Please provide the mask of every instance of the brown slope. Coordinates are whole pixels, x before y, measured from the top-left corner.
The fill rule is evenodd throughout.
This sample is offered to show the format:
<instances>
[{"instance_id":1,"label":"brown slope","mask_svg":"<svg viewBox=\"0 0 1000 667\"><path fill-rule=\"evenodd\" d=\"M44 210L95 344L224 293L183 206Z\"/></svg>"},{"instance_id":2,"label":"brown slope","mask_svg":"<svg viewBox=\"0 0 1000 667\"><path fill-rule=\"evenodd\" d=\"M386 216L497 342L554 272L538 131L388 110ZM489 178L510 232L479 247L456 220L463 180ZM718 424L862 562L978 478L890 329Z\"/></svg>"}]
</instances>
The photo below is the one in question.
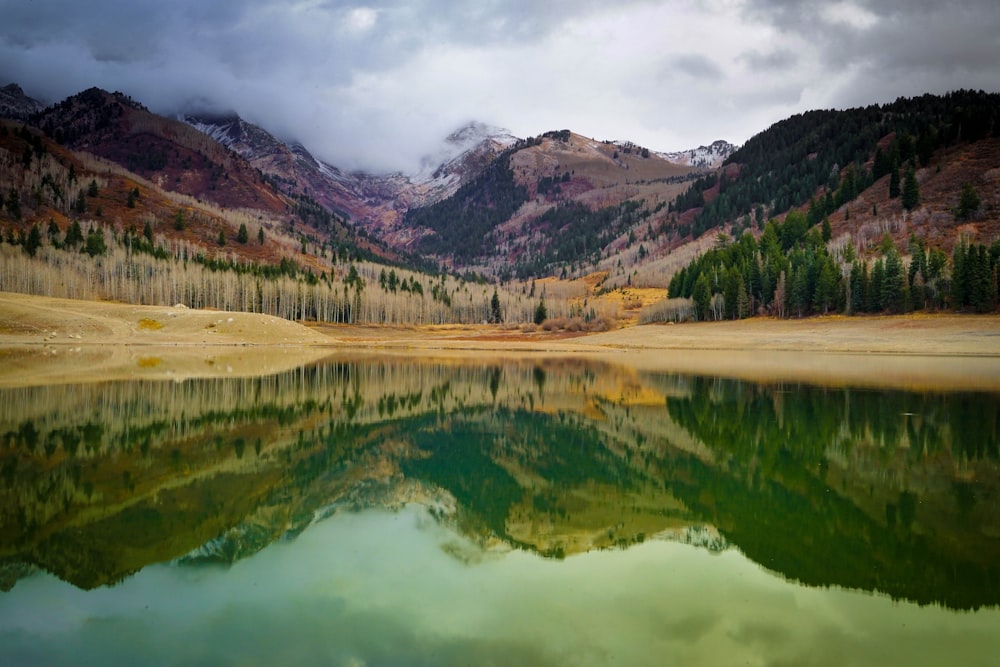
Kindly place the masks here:
<instances>
[{"instance_id":1,"label":"brown slope","mask_svg":"<svg viewBox=\"0 0 1000 667\"><path fill-rule=\"evenodd\" d=\"M250 208L275 214L288 211L288 202L267 185L259 172L243 159L185 123L153 114L140 104L121 94L91 88L47 109L33 118L32 122L58 141L73 149L86 151L120 165L147 179L166 190L205 200L226 208Z\"/></svg>"}]
</instances>

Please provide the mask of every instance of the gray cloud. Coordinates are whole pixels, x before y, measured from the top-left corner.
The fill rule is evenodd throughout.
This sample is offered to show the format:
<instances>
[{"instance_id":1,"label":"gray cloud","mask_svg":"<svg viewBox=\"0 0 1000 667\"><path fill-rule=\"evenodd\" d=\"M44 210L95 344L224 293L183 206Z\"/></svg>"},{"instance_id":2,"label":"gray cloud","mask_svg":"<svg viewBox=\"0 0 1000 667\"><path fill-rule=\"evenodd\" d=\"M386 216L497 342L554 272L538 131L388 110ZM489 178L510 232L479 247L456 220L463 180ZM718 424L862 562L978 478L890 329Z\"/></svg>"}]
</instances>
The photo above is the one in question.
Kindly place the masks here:
<instances>
[{"instance_id":1,"label":"gray cloud","mask_svg":"<svg viewBox=\"0 0 1000 667\"><path fill-rule=\"evenodd\" d=\"M300 140L325 159L341 166L384 169L411 168L458 124L474 119L506 127L523 136L562 126L599 138L627 138L660 150L688 148L720 137L739 142L785 116L809 108L861 104L962 87L1000 88L1000 6L991 0L975 0L956 7L926 0L855 0L823 3L786 0L633 0L611 4L590 0L557 0L541 3L512 0L472 3L461 0L293 0L200 1L96 0L92 2L0 0L0 84L16 80L31 94L52 102L93 85L125 92L164 114L195 107L235 111L285 138Z\"/></svg>"},{"instance_id":2,"label":"gray cloud","mask_svg":"<svg viewBox=\"0 0 1000 667\"><path fill-rule=\"evenodd\" d=\"M781 71L786 70L794 66L799 61L794 52L788 49L778 49L764 52L754 50L745 52L738 57L738 60L744 62L752 70L756 72L765 71Z\"/></svg>"},{"instance_id":3,"label":"gray cloud","mask_svg":"<svg viewBox=\"0 0 1000 667\"><path fill-rule=\"evenodd\" d=\"M706 56L698 53L684 53L671 57L667 64L668 70L675 71L687 76L697 78L703 78L711 80L719 80L725 77L721 69Z\"/></svg>"}]
</instances>

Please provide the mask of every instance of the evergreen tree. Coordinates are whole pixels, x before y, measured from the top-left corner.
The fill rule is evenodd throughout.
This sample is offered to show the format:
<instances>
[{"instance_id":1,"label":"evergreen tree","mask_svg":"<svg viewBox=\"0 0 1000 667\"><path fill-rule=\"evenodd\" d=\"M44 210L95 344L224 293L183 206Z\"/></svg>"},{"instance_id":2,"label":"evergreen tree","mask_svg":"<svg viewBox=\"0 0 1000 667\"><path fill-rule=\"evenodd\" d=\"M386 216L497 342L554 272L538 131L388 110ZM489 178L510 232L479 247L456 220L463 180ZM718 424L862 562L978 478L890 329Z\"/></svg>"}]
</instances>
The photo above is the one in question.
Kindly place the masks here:
<instances>
[{"instance_id":1,"label":"evergreen tree","mask_svg":"<svg viewBox=\"0 0 1000 667\"><path fill-rule=\"evenodd\" d=\"M966 261L967 257L967 245L963 242L958 242L953 249L952 263L951 302L952 309L961 310L969 303L969 297L967 265Z\"/></svg>"},{"instance_id":2,"label":"evergreen tree","mask_svg":"<svg viewBox=\"0 0 1000 667\"><path fill-rule=\"evenodd\" d=\"M728 319L739 319L738 306L738 297L740 285L743 283L743 278L738 269L734 266L730 266L726 274L723 293L725 306L725 317Z\"/></svg>"},{"instance_id":3,"label":"evergreen tree","mask_svg":"<svg viewBox=\"0 0 1000 667\"><path fill-rule=\"evenodd\" d=\"M153 240L153 232L151 223L148 219L144 226L143 235L151 244Z\"/></svg>"},{"instance_id":4,"label":"evergreen tree","mask_svg":"<svg viewBox=\"0 0 1000 667\"><path fill-rule=\"evenodd\" d=\"M905 276L901 258L897 250L893 247L885 257L885 267L881 287L880 305L882 310L887 310L894 313L904 312L906 303L905 294Z\"/></svg>"},{"instance_id":5,"label":"evergreen tree","mask_svg":"<svg viewBox=\"0 0 1000 667\"><path fill-rule=\"evenodd\" d=\"M219 246L225 246L227 241L225 235L224 230L220 230L218 235L217 242Z\"/></svg>"},{"instance_id":6,"label":"evergreen tree","mask_svg":"<svg viewBox=\"0 0 1000 667\"><path fill-rule=\"evenodd\" d=\"M899 197L901 192L900 183L900 178L898 166L894 165L890 173L889 190L889 198L894 199Z\"/></svg>"},{"instance_id":7,"label":"evergreen tree","mask_svg":"<svg viewBox=\"0 0 1000 667\"><path fill-rule=\"evenodd\" d=\"M956 218L960 220L969 220L978 210L981 204L980 196L974 187L969 183L964 183L958 207L955 214Z\"/></svg>"},{"instance_id":8,"label":"evergreen tree","mask_svg":"<svg viewBox=\"0 0 1000 667\"><path fill-rule=\"evenodd\" d=\"M246 244L248 241L248 232L245 224L241 222L239 229L238 228L237 241L241 244Z\"/></svg>"},{"instance_id":9,"label":"evergreen tree","mask_svg":"<svg viewBox=\"0 0 1000 667\"><path fill-rule=\"evenodd\" d=\"M869 283L869 288L866 300L866 308L867 312L877 312L881 310L882 289L885 273L885 267L883 259L881 257L873 266Z\"/></svg>"},{"instance_id":10,"label":"evergreen tree","mask_svg":"<svg viewBox=\"0 0 1000 667\"><path fill-rule=\"evenodd\" d=\"M694 284L692 292L692 297L694 313L695 318L700 321L705 321L709 319L711 307L711 289L707 275L701 272Z\"/></svg>"},{"instance_id":11,"label":"evergreen tree","mask_svg":"<svg viewBox=\"0 0 1000 667\"><path fill-rule=\"evenodd\" d=\"M105 254L107 250L103 231L99 226L94 226L88 233L84 250L88 255L92 257Z\"/></svg>"},{"instance_id":12,"label":"evergreen tree","mask_svg":"<svg viewBox=\"0 0 1000 667\"><path fill-rule=\"evenodd\" d=\"M827 260L824 262L820 271L814 295L813 306L816 311L826 314L835 305L839 288L840 277L835 263L832 257L827 256Z\"/></svg>"},{"instance_id":13,"label":"evergreen tree","mask_svg":"<svg viewBox=\"0 0 1000 667\"><path fill-rule=\"evenodd\" d=\"M533 320L536 325L541 325L548 317L547 310L544 302L544 298L539 300L539 301L536 307Z\"/></svg>"},{"instance_id":14,"label":"evergreen tree","mask_svg":"<svg viewBox=\"0 0 1000 667\"><path fill-rule=\"evenodd\" d=\"M495 287L490 303L490 315L491 323L498 324L503 321L500 300L497 291Z\"/></svg>"},{"instance_id":15,"label":"evergreen tree","mask_svg":"<svg viewBox=\"0 0 1000 667\"><path fill-rule=\"evenodd\" d=\"M993 280L993 271L991 270L988 251L985 245L975 244L969 247L966 257L966 268L969 291L968 298L969 304L979 313L989 312L994 309L995 297L995 284Z\"/></svg>"},{"instance_id":16,"label":"evergreen tree","mask_svg":"<svg viewBox=\"0 0 1000 667\"><path fill-rule=\"evenodd\" d=\"M8 213L16 220L20 220L22 216L19 193L16 189L11 188L7 197L6 206Z\"/></svg>"},{"instance_id":17,"label":"evergreen tree","mask_svg":"<svg viewBox=\"0 0 1000 667\"><path fill-rule=\"evenodd\" d=\"M821 233L823 242L825 243L830 241L832 237L832 228L828 216L824 216L822 222L822 226Z\"/></svg>"},{"instance_id":18,"label":"evergreen tree","mask_svg":"<svg viewBox=\"0 0 1000 667\"><path fill-rule=\"evenodd\" d=\"M849 301L848 314L854 314L866 311L865 295L868 278L866 264L856 261L851 264L850 283L850 297Z\"/></svg>"},{"instance_id":19,"label":"evergreen tree","mask_svg":"<svg viewBox=\"0 0 1000 667\"><path fill-rule=\"evenodd\" d=\"M87 195L92 198L97 197L99 193L98 184L97 186L96 180L92 179L88 186Z\"/></svg>"},{"instance_id":20,"label":"evergreen tree","mask_svg":"<svg viewBox=\"0 0 1000 667\"><path fill-rule=\"evenodd\" d=\"M265 237L264 232L262 227L259 227L257 236L259 245L263 245L264 243Z\"/></svg>"},{"instance_id":21,"label":"evergreen tree","mask_svg":"<svg viewBox=\"0 0 1000 667\"><path fill-rule=\"evenodd\" d=\"M920 201L919 190L919 185L917 181L912 165L907 171L903 182L902 201L903 208L909 211L918 206Z\"/></svg>"},{"instance_id":22,"label":"evergreen tree","mask_svg":"<svg viewBox=\"0 0 1000 667\"><path fill-rule=\"evenodd\" d=\"M33 224L23 245L25 252L31 257L35 256L39 247L42 245L42 234L40 229L37 224Z\"/></svg>"},{"instance_id":23,"label":"evergreen tree","mask_svg":"<svg viewBox=\"0 0 1000 667\"><path fill-rule=\"evenodd\" d=\"M72 248L83 243L84 239L80 225L78 221L74 220L67 226L63 243L64 247Z\"/></svg>"}]
</instances>

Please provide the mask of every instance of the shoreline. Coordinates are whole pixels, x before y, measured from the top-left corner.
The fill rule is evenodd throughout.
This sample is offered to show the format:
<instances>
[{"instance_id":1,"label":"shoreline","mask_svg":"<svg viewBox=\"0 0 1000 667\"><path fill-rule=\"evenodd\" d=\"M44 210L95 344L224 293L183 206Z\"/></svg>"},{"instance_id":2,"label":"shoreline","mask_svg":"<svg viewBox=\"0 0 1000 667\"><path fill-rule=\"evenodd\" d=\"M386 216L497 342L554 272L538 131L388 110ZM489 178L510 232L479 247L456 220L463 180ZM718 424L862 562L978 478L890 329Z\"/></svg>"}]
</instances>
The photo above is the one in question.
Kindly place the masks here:
<instances>
[{"instance_id":1,"label":"shoreline","mask_svg":"<svg viewBox=\"0 0 1000 667\"><path fill-rule=\"evenodd\" d=\"M0 293L0 387L137 379L183 380L191 378L250 377L270 374L329 359L378 357L418 363L444 359L466 363L505 363L573 359L626 366L638 371L711 375L766 382L788 381L826 384L950 390L1000 391L1000 315L917 314L893 316L833 316L796 320L761 318L722 322L639 325L598 333L523 332L493 325L453 325L390 327L312 323L307 325L260 314L83 301Z\"/></svg>"}]
</instances>

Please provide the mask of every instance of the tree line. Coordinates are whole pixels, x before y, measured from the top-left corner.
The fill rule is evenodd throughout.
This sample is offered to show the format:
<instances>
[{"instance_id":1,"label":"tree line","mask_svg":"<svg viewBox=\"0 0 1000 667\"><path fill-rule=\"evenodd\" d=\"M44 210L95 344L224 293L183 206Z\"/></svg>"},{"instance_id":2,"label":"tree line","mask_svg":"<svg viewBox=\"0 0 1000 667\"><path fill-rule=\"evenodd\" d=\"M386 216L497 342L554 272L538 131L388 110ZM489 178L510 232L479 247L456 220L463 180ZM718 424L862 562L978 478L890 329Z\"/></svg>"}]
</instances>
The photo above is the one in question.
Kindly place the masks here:
<instances>
[{"instance_id":1,"label":"tree line","mask_svg":"<svg viewBox=\"0 0 1000 667\"><path fill-rule=\"evenodd\" d=\"M810 227L806 214L795 211L781 221L773 220L766 224L759 241L748 229L734 241L720 233L716 246L673 275L669 285L669 297L690 299L695 320L741 319L756 314L769 314L781 317L801 317L815 314L900 313L918 310L947 308L990 313L998 308L998 265L1000 261L1000 239L989 246L963 241L957 244L950 259L942 249L927 246L926 242L911 235L908 251L912 258L908 266L890 238L886 235L873 262L860 257L850 242L832 251L819 226Z\"/></svg>"}]
</instances>

